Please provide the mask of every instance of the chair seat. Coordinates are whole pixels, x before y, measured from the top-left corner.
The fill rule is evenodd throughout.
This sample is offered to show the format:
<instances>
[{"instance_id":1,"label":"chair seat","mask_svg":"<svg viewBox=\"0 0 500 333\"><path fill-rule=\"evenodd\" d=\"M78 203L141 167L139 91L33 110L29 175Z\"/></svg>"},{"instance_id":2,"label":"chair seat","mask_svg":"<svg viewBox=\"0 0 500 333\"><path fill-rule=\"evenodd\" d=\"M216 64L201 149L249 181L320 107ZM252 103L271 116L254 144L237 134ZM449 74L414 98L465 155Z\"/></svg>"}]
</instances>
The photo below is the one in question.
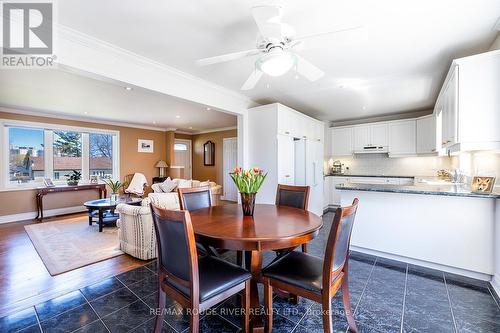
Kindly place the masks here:
<instances>
[{"instance_id":1,"label":"chair seat","mask_svg":"<svg viewBox=\"0 0 500 333\"><path fill-rule=\"evenodd\" d=\"M210 256L198 258L199 276L199 284L200 302L203 302L251 278L251 274L249 272L238 266L220 259ZM176 289L187 297L189 297L189 289L176 283L170 279L164 282L170 286Z\"/></svg>"},{"instance_id":2,"label":"chair seat","mask_svg":"<svg viewBox=\"0 0 500 333\"><path fill-rule=\"evenodd\" d=\"M322 287L323 259L301 252L293 251L264 268L262 272L263 276L291 285L317 293L321 293Z\"/></svg>"}]
</instances>

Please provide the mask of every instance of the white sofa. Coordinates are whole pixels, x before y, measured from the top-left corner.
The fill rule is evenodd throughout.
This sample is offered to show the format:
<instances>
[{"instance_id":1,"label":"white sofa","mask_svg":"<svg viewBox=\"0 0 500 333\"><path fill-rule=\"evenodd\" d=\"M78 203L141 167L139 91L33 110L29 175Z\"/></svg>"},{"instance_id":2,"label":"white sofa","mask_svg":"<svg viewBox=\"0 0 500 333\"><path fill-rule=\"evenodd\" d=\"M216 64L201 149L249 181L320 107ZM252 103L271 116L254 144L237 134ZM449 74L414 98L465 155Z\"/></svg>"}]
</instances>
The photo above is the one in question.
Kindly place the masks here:
<instances>
[{"instance_id":1,"label":"white sofa","mask_svg":"<svg viewBox=\"0 0 500 333\"><path fill-rule=\"evenodd\" d=\"M143 199L141 206L134 206L126 204L118 204L116 210L119 214L119 219L117 222L120 245L120 250L136 258L144 260L152 259L157 257L156 240L153 222L150 209L150 202L161 208L172 210L179 210L180 207L178 194L176 188L173 192L164 193L159 186L159 184L153 184L152 187L155 192L149 194L147 198ZM219 200L222 190L222 186L210 182L212 198L212 206L219 205ZM198 187L201 183L197 181L191 181L191 187Z\"/></svg>"},{"instance_id":2,"label":"white sofa","mask_svg":"<svg viewBox=\"0 0 500 333\"><path fill-rule=\"evenodd\" d=\"M211 191L212 199L212 206L216 206L220 204L220 198L222 194L222 186L215 183L211 181L203 181L193 180L177 179L177 178L171 180L177 184L177 186L180 182L184 182L185 187L192 187L209 186ZM176 188L175 188L170 192L164 192L161 187L161 183L157 183L152 185L151 187L155 193L170 193L173 195L178 196Z\"/></svg>"}]
</instances>

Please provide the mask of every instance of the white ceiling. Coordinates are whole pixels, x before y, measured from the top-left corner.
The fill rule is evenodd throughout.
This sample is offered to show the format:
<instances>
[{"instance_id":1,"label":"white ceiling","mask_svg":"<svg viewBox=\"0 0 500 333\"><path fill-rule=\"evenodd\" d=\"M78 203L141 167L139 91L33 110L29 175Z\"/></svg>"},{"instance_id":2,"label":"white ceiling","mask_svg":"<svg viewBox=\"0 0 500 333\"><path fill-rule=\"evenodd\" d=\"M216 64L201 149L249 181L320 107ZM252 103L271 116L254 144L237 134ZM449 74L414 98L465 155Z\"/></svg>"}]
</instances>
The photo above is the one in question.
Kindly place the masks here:
<instances>
[{"instance_id":1,"label":"white ceiling","mask_svg":"<svg viewBox=\"0 0 500 333\"><path fill-rule=\"evenodd\" d=\"M191 133L235 126L237 122L236 116L213 110L207 110L205 106L178 99L173 97L136 87L129 91L120 83L91 78L58 70L2 70L0 77L0 105L17 109L41 111L45 113L87 119L97 121L103 121L142 126L161 129L172 128Z\"/></svg>"},{"instance_id":2,"label":"white ceiling","mask_svg":"<svg viewBox=\"0 0 500 333\"><path fill-rule=\"evenodd\" d=\"M300 35L362 25L361 29L317 39L298 53L326 72L326 76L313 84L302 78L296 79L293 72L279 78L265 77L255 89L244 93L258 103L280 102L323 120L341 120L432 108L447 70L453 58L485 51L495 37L494 24L500 14L500 0L428 0L412 1L390 0L307 0L282 1L284 12L283 21L291 25ZM167 1L99 0L59 0L58 17L61 24L228 88L238 90L253 69L255 58L238 60L233 62L198 68L194 63L196 59L253 48L258 31L249 11L252 6L273 1L198 0L194 1L171 0Z\"/></svg>"}]
</instances>

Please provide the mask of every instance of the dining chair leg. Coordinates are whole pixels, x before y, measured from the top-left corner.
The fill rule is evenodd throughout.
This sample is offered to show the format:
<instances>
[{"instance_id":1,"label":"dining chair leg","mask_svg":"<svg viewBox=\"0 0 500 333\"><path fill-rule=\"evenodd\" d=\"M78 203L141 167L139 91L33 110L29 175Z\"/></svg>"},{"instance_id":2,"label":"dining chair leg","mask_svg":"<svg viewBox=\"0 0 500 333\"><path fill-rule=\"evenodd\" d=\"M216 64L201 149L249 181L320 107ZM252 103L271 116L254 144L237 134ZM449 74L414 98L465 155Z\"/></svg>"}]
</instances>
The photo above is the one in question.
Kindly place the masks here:
<instances>
[{"instance_id":1,"label":"dining chair leg","mask_svg":"<svg viewBox=\"0 0 500 333\"><path fill-rule=\"evenodd\" d=\"M326 333L332 333L333 331L332 314L331 299L330 295L323 295L322 300L322 310L323 332Z\"/></svg>"},{"instance_id":2,"label":"dining chair leg","mask_svg":"<svg viewBox=\"0 0 500 333\"><path fill-rule=\"evenodd\" d=\"M165 314L166 299L166 295L160 287L158 294L158 310L157 308L158 313L156 315L155 327L154 332L157 333L161 333Z\"/></svg>"},{"instance_id":3,"label":"dining chair leg","mask_svg":"<svg viewBox=\"0 0 500 333\"><path fill-rule=\"evenodd\" d=\"M349 330L351 332L357 333L358 332L354 318L352 309L350 301L349 291L348 276L347 272L344 276L341 287L344 309L346 316L348 324Z\"/></svg>"},{"instance_id":4,"label":"dining chair leg","mask_svg":"<svg viewBox=\"0 0 500 333\"><path fill-rule=\"evenodd\" d=\"M270 279L265 278L263 282L264 284L264 301L265 323L265 333L269 333L272 332L273 316L273 306L272 302L273 302L272 298L273 294L273 289L270 283Z\"/></svg>"},{"instance_id":5,"label":"dining chair leg","mask_svg":"<svg viewBox=\"0 0 500 333\"><path fill-rule=\"evenodd\" d=\"M242 318L242 329L243 333L249 333L250 331L250 280L245 281L245 289L244 289L242 297L241 296L242 302L242 311L243 309Z\"/></svg>"},{"instance_id":6,"label":"dining chair leg","mask_svg":"<svg viewBox=\"0 0 500 333\"><path fill-rule=\"evenodd\" d=\"M190 322L190 333L198 333L199 331L199 316L200 318L199 308L195 307L193 307L192 309L191 307Z\"/></svg>"},{"instance_id":7,"label":"dining chair leg","mask_svg":"<svg viewBox=\"0 0 500 333\"><path fill-rule=\"evenodd\" d=\"M305 244L302 244L302 251L303 253L307 253L308 252L308 248L307 243L303 243Z\"/></svg>"},{"instance_id":8,"label":"dining chair leg","mask_svg":"<svg viewBox=\"0 0 500 333\"><path fill-rule=\"evenodd\" d=\"M243 251L238 251L236 252L237 258L237 265L241 267L243 267Z\"/></svg>"}]
</instances>

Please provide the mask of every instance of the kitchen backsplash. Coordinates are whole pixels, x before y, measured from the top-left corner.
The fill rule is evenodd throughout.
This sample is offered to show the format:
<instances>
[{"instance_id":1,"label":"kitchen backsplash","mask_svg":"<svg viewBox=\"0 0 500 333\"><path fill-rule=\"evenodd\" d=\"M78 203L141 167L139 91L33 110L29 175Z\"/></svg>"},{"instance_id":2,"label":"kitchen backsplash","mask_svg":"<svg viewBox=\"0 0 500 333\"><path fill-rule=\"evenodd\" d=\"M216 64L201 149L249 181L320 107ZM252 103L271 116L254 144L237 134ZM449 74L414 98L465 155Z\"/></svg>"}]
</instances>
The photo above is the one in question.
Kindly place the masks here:
<instances>
[{"instance_id":1,"label":"kitchen backsplash","mask_svg":"<svg viewBox=\"0 0 500 333\"><path fill-rule=\"evenodd\" d=\"M457 164L456 157L414 157L388 158L386 154L366 154L362 155L354 155L353 157L335 158L333 160L339 160L350 169L346 172L350 174L373 175L387 175L404 176L431 177L436 176L437 171L441 169L452 169Z\"/></svg>"}]
</instances>

